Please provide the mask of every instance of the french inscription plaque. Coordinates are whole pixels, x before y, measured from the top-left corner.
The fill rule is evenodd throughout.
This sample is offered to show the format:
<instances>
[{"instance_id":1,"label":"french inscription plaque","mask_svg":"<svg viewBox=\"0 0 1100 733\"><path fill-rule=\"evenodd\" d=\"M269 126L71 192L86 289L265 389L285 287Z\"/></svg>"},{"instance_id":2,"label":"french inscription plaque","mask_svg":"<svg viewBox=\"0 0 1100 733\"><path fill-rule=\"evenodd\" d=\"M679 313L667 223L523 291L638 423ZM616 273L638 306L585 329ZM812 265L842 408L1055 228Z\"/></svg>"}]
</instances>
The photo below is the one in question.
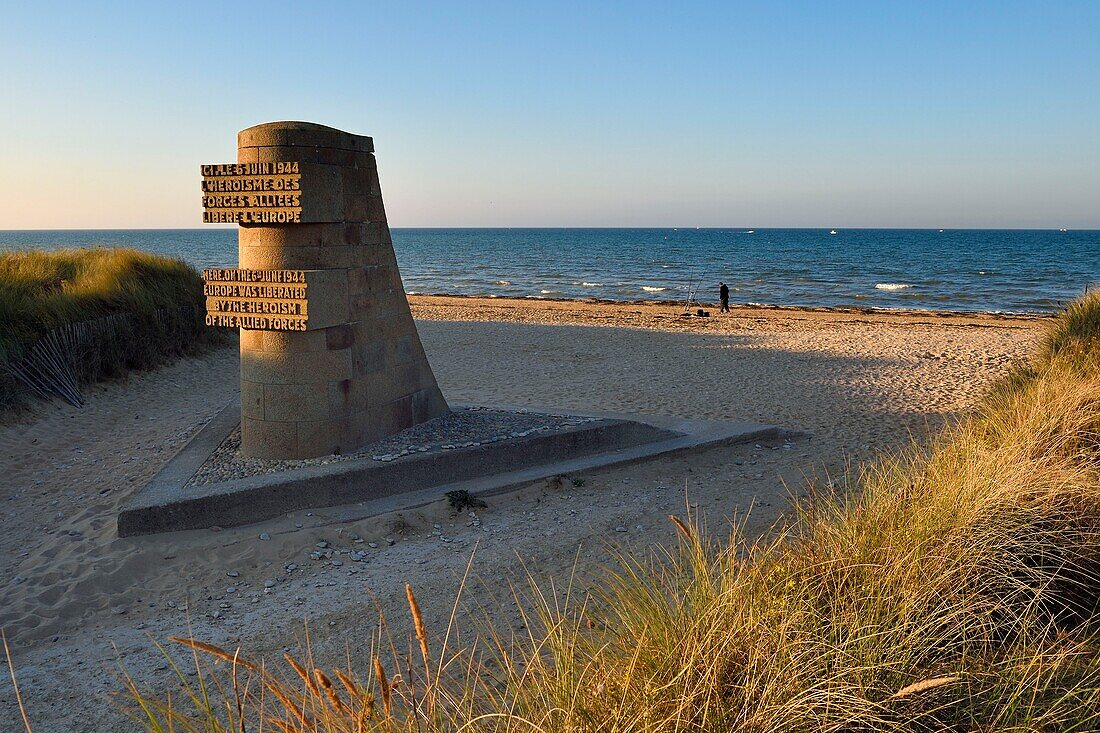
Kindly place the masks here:
<instances>
[{"instance_id":1,"label":"french inscription plaque","mask_svg":"<svg viewBox=\"0 0 1100 733\"><path fill-rule=\"evenodd\" d=\"M297 162L273 162L202 165L203 219L205 223L276 224L302 223L302 196L301 165Z\"/></svg>"}]
</instances>

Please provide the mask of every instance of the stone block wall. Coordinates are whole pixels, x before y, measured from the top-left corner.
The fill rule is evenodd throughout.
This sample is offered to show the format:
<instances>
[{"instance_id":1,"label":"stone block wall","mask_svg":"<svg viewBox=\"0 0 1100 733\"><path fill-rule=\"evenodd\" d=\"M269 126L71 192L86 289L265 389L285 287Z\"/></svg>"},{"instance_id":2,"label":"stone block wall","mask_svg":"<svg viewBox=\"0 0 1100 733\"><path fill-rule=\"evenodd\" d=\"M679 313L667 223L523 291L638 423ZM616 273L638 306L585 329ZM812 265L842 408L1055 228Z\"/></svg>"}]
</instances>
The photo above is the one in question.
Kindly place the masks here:
<instances>
[{"instance_id":1,"label":"stone block wall","mask_svg":"<svg viewBox=\"0 0 1100 733\"><path fill-rule=\"evenodd\" d=\"M238 163L299 161L317 173L309 181L322 181L325 191L303 196L305 218L340 218L336 221L268 226L243 224L239 228L239 267L249 269L294 269L327 271L308 292L310 312L324 313L330 326L300 332L241 330L242 452L251 457L290 459L351 452L368 443L448 412L421 344L402 285L386 219L372 139L309 123L290 122L261 124L238 133Z\"/></svg>"}]
</instances>

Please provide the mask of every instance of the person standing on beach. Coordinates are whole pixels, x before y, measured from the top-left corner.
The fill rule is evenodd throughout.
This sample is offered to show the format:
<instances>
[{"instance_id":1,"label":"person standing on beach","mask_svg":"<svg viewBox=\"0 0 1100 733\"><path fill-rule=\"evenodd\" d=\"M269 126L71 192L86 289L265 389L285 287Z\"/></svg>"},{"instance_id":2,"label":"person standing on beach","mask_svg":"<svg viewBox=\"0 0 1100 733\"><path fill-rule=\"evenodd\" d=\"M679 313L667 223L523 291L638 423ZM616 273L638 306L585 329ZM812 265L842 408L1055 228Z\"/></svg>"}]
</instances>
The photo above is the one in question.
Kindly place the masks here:
<instances>
[{"instance_id":1,"label":"person standing on beach","mask_svg":"<svg viewBox=\"0 0 1100 733\"><path fill-rule=\"evenodd\" d=\"M721 305L720 312L730 312L729 303L729 288L724 282L720 282L720 289L719 287Z\"/></svg>"}]
</instances>

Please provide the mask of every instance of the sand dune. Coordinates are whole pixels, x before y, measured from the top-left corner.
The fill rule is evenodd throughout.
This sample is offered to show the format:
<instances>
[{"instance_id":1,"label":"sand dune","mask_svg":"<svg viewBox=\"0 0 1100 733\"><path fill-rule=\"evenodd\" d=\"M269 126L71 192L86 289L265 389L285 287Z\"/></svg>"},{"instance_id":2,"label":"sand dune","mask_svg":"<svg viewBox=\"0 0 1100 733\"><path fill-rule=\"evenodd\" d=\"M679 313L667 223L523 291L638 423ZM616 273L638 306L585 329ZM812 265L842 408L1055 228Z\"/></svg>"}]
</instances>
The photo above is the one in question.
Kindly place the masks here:
<instances>
[{"instance_id":1,"label":"sand dune","mask_svg":"<svg viewBox=\"0 0 1100 733\"><path fill-rule=\"evenodd\" d=\"M343 656L346 643L354 655L368 644L375 622L374 599L399 616L405 580L416 585L430 625L441 631L462 569L476 545L475 572L484 581L483 602L523 572L517 556L539 571L564 576L575 562L609 560L608 543L641 544L673 540L665 514L683 509L685 491L715 520L752 509L750 527L759 532L778 517L788 485L796 491L806 473L836 473L882 449L895 447L968 406L1015 360L1027 354L1044 325L1041 319L750 310L708 319L680 319L674 307L412 297L423 340L443 390L450 400L753 420L809 431L813 437L720 449L577 477L583 483L549 481L499 499L475 515L453 516L445 504L349 524L332 523L332 511L303 512L249 528L118 539L113 524L118 507L237 392L237 356L228 349L92 389L85 409L46 404L0 428L0 493L5 531L0 532L0 624L10 636L35 731L98 731L122 724L107 702L86 706L87 695L114 689L118 659L141 681L159 688L173 681L144 635L160 640L191 623L200 638L270 654L296 647L306 618L317 655ZM0 730L18 729L10 688L0 686ZM489 611L504 622L516 619L507 600Z\"/></svg>"}]
</instances>

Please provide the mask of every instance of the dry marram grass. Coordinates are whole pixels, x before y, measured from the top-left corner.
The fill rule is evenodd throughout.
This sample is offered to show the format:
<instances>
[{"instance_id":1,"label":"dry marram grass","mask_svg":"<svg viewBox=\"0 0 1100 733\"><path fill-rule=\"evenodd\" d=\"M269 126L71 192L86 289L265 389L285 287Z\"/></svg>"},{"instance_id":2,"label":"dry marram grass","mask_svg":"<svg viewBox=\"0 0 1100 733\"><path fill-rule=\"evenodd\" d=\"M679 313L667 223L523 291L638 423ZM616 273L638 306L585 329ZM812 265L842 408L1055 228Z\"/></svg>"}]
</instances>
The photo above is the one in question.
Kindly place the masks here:
<instances>
[{"instance_id":1,"label":"dry marram grass","mask_svg":"<svg viewBox=\"0 0 1100 733\"><path fill-rule=\"evenodd\" d=\"M476 627L475 642L456 648L451 629L477 624L456 610L447 632L431 644L411 585L406 592L414 629L407 654L385 644L380 623L361 679L352 668L322 670L309 655L285 660L293 676L192 639L177 640L192 652L198 676L178 675L183 696L158 698L127 680L125 697L138 724L149 731L563 731L714 731L1086 731L1100 728L1100 320L1100 293L1075 304L1058 322L1038 356L1004 381L972 414L930 441L862 468L835 489L813 485L806 501L794 502L787 522L762 541L749 543L736 526L729 539L715 540L698 516L674 517L677 547L642 556L625 553L582 592L539 581L522 590L522 628Z\"/></svg>"}]
</instances>

